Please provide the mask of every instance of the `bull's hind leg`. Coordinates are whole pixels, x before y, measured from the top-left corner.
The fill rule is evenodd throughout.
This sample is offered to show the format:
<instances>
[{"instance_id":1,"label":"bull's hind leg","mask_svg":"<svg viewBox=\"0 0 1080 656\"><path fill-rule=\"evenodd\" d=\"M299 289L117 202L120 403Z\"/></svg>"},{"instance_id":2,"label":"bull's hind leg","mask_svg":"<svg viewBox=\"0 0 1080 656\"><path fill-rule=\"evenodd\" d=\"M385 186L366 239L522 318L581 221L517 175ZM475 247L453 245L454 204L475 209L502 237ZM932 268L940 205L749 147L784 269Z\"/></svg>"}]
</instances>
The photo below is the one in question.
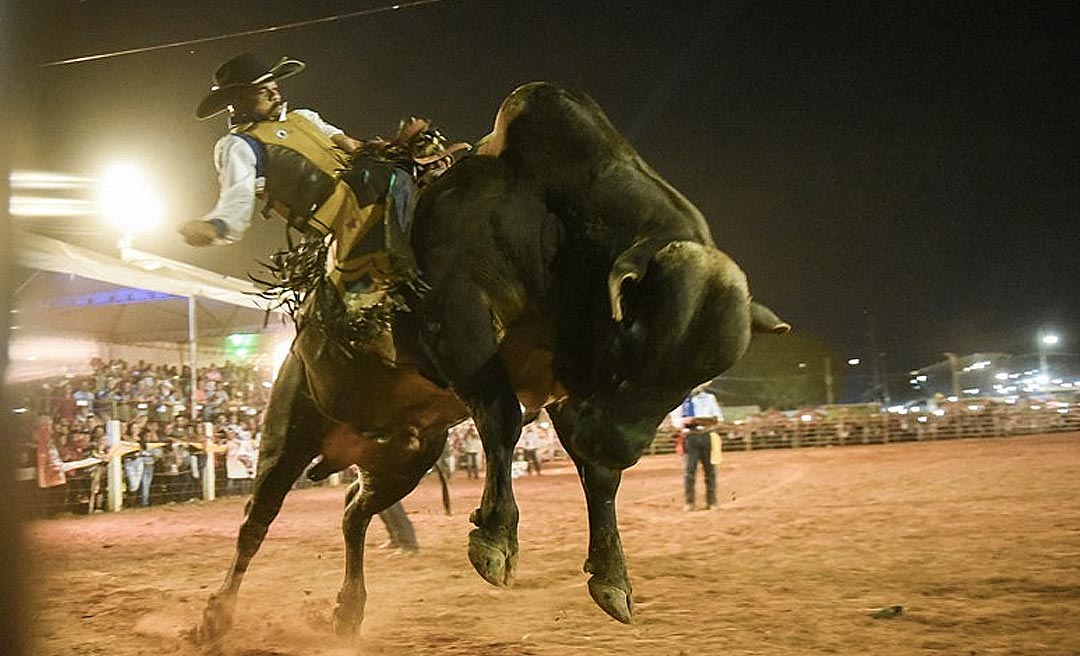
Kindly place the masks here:
<instances>
[{"instance_id":1,"label":"bull's hind leg","mask_svg":"<svg viewBox=\"0 0 1080 656\"><path fill-rule=\"evenodd\" d=\"M367 595L364 577L364 553L366 532L374 515L391 507L412 491L442 452L445 442L445 433L405 444L404 438L398 437L385 442L371 441L361 463L358 480L353 483L346 495L346 508L342 525L346 546L346 561L345 574L334 613L334 628L337 635L347 636L357 634L363 621Z\"/></svg>"},{"instance_id":2,"label":"bull's hind leg","mask_svg":"<svg viewBox=\"0 0 1080 656\"><path fill-rule=\"evenodd\" d=\"M591 462L581 454L574 444L574 423L572 410L562 404L558 407L549 407L548 411L560 440L577 467L587 502L590 535L587 559L583 570L591 575L588 584L590 595L598 606L618 621L628 624L633 618L632 586L627 571L617 524L615 500L621 480L621 471L604 467Z\"/></svg>"},{"instance_id":3,"label":"bull's hind leg","mask_svg":"<svg viewBox=\"0 0 1080 656\"><path fill-rule=\"evenodd\" d=\"M293 484L316 454L321 421L305 392L305 378L302 364L290 356L283 366L274 388L268 408L263 439L260 448L259 471L253 487L253 494L247 505L245 519L240 529L234 558L221 587L209 599L196 634L201 641L210 641L227 633L232 625L237 592L250 562L257 552L271 524L278 514L284 498Z\"/></svg>"}]
</instances>

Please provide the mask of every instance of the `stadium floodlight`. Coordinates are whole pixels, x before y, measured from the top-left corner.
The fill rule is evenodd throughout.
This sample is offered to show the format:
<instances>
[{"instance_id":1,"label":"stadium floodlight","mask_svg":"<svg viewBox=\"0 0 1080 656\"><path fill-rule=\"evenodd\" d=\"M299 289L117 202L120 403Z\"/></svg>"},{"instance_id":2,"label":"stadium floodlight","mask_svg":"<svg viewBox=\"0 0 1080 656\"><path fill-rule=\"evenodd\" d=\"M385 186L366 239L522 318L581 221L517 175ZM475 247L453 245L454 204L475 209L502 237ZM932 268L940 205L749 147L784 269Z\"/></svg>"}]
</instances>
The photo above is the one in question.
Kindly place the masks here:
<instances>
[{"instance_id":1,"label":"stadium floodlight","mask_svg":"<svg viewBox=\"0 0 1080 656\"><path fill-rule=\"evenodd\" d=\"M1041 339L1042 343L1051 346L1056 345L1060 342L1060 338L1058 335L1050 333L1051 334L1044 334Z\"/></svg>"},{"instance_id":2,"label":"stadium floodlight","mask_svg":"<svg viewBox=\"0 0 1080 656\"><path fill-rule=\"evenodd\" d=\"M125 163L118 163L110 166L105 170L99 180L99 191L98 202L101 215L109 224L119 229L128 241L134 233L151 231L161 223L163 212L161 203L154 193L154 188L135 166Z\"/></svg>"},{"instance_id":3,"label":"stadium floodlight","mask_svg":"<svg viewBox=\"0 0 1080 656\"><path fill-rule=\"evenodd\" d=\"M851 366L856 366L860 364L861 364L861 360L862 359L855 357L847 359L847 364Z\"/></svg>"}]
</instances>

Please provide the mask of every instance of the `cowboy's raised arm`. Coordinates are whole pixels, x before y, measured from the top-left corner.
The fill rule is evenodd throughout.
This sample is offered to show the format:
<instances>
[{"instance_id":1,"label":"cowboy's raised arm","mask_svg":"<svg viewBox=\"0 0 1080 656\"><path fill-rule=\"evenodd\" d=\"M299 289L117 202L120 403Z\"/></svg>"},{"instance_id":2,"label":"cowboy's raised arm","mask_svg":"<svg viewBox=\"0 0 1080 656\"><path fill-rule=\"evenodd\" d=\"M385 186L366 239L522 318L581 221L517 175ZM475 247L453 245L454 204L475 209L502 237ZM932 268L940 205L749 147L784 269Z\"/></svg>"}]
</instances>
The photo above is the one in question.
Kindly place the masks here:
<instances>
[{"instance_id":1,"label":"cowboy's raised arm","mask_svg":"<svg viewBox=\"0 0 1080 656\"><path fill-rule=\"evenodd\" d=\"M204 246L229 243L239 240L250 226L253 217L265 202L257 197L258 186L265 182L257 178L256 167L256 155L249 144L235 135L225 135L215 145L215 163L218 169L220 189L219 198L214 208L201 219L188 221L179 229L187 244L194 246Z\"/></svg>"}]
</instances>

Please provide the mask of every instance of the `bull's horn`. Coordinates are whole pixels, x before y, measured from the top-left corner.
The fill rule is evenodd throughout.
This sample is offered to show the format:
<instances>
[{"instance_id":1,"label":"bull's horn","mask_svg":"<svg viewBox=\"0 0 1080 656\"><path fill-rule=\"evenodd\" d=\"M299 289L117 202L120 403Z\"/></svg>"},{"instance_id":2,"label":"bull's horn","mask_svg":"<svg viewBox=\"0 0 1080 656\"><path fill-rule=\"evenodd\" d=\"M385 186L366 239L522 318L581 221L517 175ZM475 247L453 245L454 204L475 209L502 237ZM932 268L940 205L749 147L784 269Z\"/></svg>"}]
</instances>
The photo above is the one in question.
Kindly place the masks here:
<instances>
[{"instance_id":1,"label":"bull's horn","mask_svg":"<svg viewBox=\"0 0 1080 656\"><path fill-rule=\"evenodd\" d=\"M788 333L791 329L791 325L778 318L775 313L765 306L755 301L751 301L751 324L754 332L780 335Z\"/></svg>"},{"instance_id":2,"label":"bull's horn","mask_svg":"<svg viewBox=\"0 0 1080 656\"><path fill-rule=\"evenodd\" d=\"M639 280L644 274L652 258L666 243L653 239L641 238L617 257L609 273L608 286L613 320L620 323L623 319L622 298L622 289L623 283L629 280Z\"/></svg>"}]
</instances>

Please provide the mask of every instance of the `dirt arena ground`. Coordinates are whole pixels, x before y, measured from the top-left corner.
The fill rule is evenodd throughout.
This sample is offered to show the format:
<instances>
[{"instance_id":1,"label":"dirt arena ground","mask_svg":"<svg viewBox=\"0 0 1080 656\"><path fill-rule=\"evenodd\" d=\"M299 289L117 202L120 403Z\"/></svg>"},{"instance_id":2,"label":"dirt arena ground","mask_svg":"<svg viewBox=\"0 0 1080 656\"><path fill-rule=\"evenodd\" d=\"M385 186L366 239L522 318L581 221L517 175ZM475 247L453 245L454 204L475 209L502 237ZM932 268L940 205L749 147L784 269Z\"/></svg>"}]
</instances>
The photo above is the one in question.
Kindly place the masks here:
<instances>
[{"instance_id":1,"label":"dirt arena ground","mask_svg":"<svg viewBox=\"0 0 1080 656\"><path fill-rule=\"evenodd\" d=\"M521 512L519 580L512 589L495 589L476 576L466 558L467 516L479 499L480 485L458 474L452 481L454 516L442 516L436 480L426 480L406 502L422 543L422 554L411 557L374 547L386 538L378 520L368 535L368 614L359 646L334 638L328 621L342 573L343 546L339 531L343 489L315 489L292 493L242 587L236 627L223 653L234 656L453 654L472 655L922 654L1079 654L1080 645L1080 433L1045 436L859 447L728 453L720 470L721 510L682 512L680 461L674 456L647 458L626 474L619 498L621 528L636 595L636 623L627 627L607 618L589 599L582 570L587 538L583 497L575 474L566 466L515 482ZM36 654L201 654L180 635L196 623L208 594L218 585L231 555L244 500L234 499L35 522L31 528L37 595L32 626ZM895 617L874 618L875 609L903 606Z\"/></svg>"}]
</instances>

